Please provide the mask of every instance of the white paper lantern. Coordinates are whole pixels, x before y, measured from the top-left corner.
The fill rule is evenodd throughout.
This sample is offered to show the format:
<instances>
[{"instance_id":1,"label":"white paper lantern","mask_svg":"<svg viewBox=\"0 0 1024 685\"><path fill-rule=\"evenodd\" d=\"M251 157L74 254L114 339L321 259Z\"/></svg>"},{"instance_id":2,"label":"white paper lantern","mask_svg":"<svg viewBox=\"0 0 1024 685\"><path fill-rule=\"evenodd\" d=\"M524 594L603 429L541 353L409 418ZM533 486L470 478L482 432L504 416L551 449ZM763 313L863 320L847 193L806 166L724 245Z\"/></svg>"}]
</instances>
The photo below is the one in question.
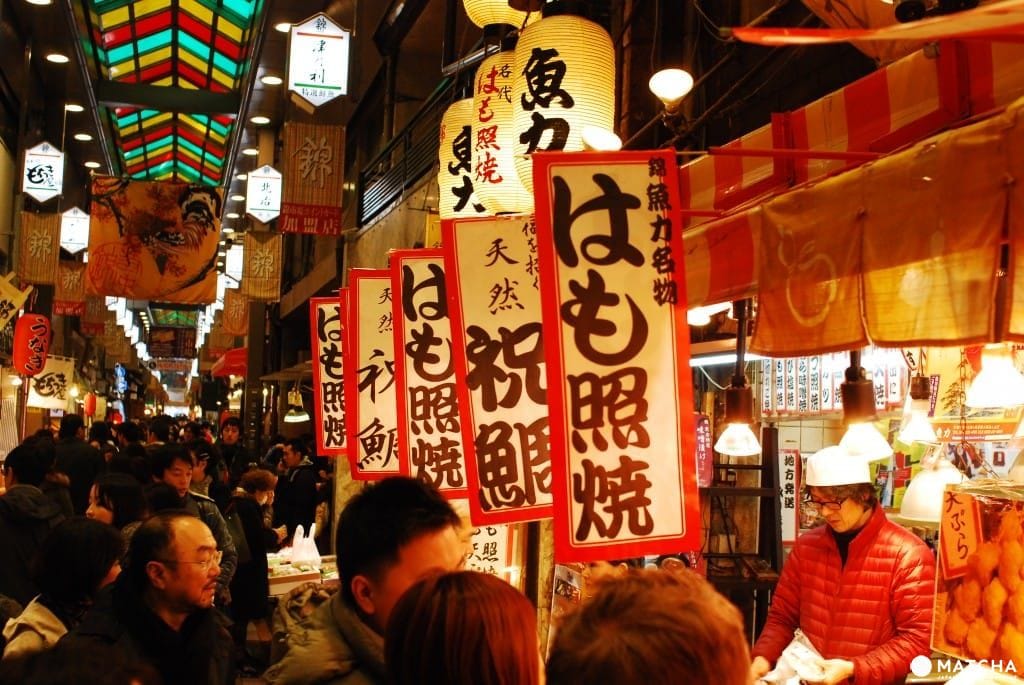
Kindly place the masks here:
<instances>
[{"instance_id":1,"label":"white paper lantern","mask_svg":"<svg viewBox=\"0 0 1024 685\"><path fill-rule=\"evenodd\" d=\"M514 109L513 92L514 70L514 52L507 51L494 54L483 61L477 70L474 89L473 110L473 180L476 194L491 213L528 213L533 211L533 196L523 185L519 178L515 163Z\"/></svg>"},{"instance_id":2,"label":"white paper lantern","mask_svg":"<svg viewBox=\"0 0 1024 685\"><path fill-rule=\"evenodd\" d=\"M581 17L570 15L559 15L544 18L523 30L515 50L514 120L515 162L521 183L532 192L532 161L526 154L535 151L580 151L584 149L582 134L584 126L593 126L613 131L615 98L615 61L612 40L606 31L597 24Z\"/></svg>"},{"instance_id":3,"label":"white paper lantern","mask_svg":"<svg viewBox=\"0 0 1024 685\"><path fill-rule=\"evenodd\" d=\"M466 13L472 23L481 28L494 24L504 24L521 27L528 13L511 8L506 0L463 0Z\"/></svg>"},{"instance_id":4,"label":"white paper lantern","mask_svg":"<svg viewBox=\"0 0 1024 685\"><path fill-rule=\"evenodd\" d=\"M446 111L442 118L440 129L439 167L438 174L439 196L439 214L442 219L461 217L488 216L487 209L474 192L472 164L472 139L473 99L467 98L453 103Z\"/></svg>"}]
</instances>

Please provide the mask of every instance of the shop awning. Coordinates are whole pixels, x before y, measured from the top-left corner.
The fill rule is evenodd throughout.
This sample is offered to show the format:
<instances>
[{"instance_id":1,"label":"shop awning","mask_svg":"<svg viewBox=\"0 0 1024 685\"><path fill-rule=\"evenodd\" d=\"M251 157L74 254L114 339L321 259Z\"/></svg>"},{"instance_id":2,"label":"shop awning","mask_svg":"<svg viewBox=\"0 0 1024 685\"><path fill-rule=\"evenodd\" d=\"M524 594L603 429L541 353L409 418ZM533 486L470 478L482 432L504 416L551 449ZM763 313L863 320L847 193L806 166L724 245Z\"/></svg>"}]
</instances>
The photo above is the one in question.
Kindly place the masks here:
<instances>
[{"instance_id":1,"label":"shop awning","mask_svg":"<svg viewBox=\"0 0 1024 685\"><path fill-rule=\"evenodd\" d=\"M247 372L248 354L246 348L234 348L227 351L218 359L213 364L211 368L211 375L215 377L226 377L230 375L245 376Z\"/></svg>"}]
</instances>

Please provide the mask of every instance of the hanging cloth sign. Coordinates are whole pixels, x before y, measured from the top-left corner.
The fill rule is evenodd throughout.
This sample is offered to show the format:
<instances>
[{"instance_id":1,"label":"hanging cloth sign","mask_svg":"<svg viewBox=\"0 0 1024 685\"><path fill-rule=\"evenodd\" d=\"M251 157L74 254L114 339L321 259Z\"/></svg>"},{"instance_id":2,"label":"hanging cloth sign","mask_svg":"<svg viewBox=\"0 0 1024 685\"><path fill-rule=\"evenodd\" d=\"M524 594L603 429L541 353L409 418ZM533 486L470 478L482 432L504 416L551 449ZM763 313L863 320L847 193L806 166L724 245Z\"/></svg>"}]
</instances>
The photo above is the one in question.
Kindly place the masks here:
<instances>
[{"instance_id":1,"label":"hanging cloth sign","mask_svg":"<svg viewBox=\"0 0 1024 685\"><path fill-rule=\"evenodd\" d=\"M45 366L48 352L52 337L50 321L46 316L34 313L26 313L20 316L15 326L13 346L13 366L18 373L25 376L33 376L41 372Z\"/></svg>"},{"instance_id":2,"label":"hanging cloth sign","mask_svg":"<svg viewBox=\"0 0 1024 685\"><path fill-rule=\"evenodd\" d=\"M282 270L282 235L268 232L249 231L245 234L243 251L245 256L242 280L239 288L240 294L250 299L277 302L280 298L280 278Z\"/></svg>"},{"instance_id":3,"label":"hanging cloth sign","mask_svg":"<svg viewBox=\"0 0 1024 685\"><path fill-rule=\"evenodd\" d=\"M534 186L537 192L537 225L551 426L551 455L555 501L555 549L558 562L577 562L668 553L701 547L701 525L696 482L695 437L678 180L673 151L598 153L585 156L539 152L534 158Z\"/></svg>"},{"instance_id":4,"label":"hanging cloth sign","mask_svg":"<svg viewBox=\"0 0 1024 685\"><path fill-rule=\"evenodd\" d=\"M310 298L310 322L315 420L315 432L317 436L318 454L326 456L344 455L346 451L345 436L344 360L346 353L344 318L346 294L343 290L339 297Z\"/></svg>"},{"instance_id":5,"label":"hanging cloth sign","mask_svg":"<svg viewBox=\"0 0 1024 685\"><path fill-rule=\"evenodd\" d=\"M249 303L247 298L240 293L238 289L233 288L225 290L224 298L224 306L222 318L222 327L225 332L237 336L242 336L248 334L249 316Z\"/></svg>"},{"instance_id":6,"label":"hanging cloth sign","mask_svg":"<svg viewBox=\"0 0 1024 685\"><path fill-rule=\"evenodd\" d=\"M518 522L552 516L552 500L548 426L548 413L541 318L541 302L537 272L536 230L532 214L488 219L459 219L443 222L446 270L449 276L453 349L457 377L466 381L459 384L459 412L463 420L463 442L469 484L471 520L477 525Z\"/></svg>"},{"instance_id":7,"label":"hanging cloth sign","mask_svg":"<svg viewBox=\"0 0 1024 685\"><path fill-rule=\"evenodd\" d=\"M27 406L42 409L65 409L69 398L68 390L73 382L74 374L74 359L55 357L48 357L42 372L33 377L30 382Z\"/></svg>"},{"instance_id":8,"label":"hanging cloth sign","mask_svg":"<svg viewBox=\"0 0 1024 685\"><path fill-rule=\"evenodd\" d=\"M88 247L90 218L88 214L76 206L61 214L60 247L74 255Z\"/></svg>"},{"instance_id":9,"label":"hanging cloth sign","mask_svg":"<svg viewBox=\"0 0 1024 685\"><path fill-rule=\"evenodd\" d=\"M39 285L55 285L60 250L59 246L60 218L58 214L36 214L22 211L20 223L20 241L17 270L18 277L22 283L31 283Z\"/></svg>"},{"instance_id":10,"label":"hanging cloth sign","mask_svg":"<svg viewBox=\"0 0 1024 685\"><path fill-rule=\"evenodd\" d=\"M84 316L86 303L85 274L86 264L81 262L67 261L62 260L59 266L54 298L54 314L68 316Z\"/></svg>"},{"instance_id":11,"label":"hanging cloth sign","mask_svg":"<svg viewBox=\"0 0 1024 685\"><path fill-rule=\"evenodd\" d=\"M24 291L13 285L14 273L8 273L7 275L0 277L0 330L3 330L25 303L32 290L32 286L27 286Z\"/></svg>"},{"instance_id":12,"label":"hanging cloth sign","mask_svg":"<svg viewBox=\"0 0 1024 685\"><path fill-rule=\"evenodd\" d=\"M439 248L391 251L391 287L394 294L393 313L398 419L398 452L409 455L412 476L436 486L447 498L465 498L468 492L456 388L456 377L451 352L452 347L442 252Z\"/></svg>"},{"instance_id":13,"label":"hanging cloth sign","mask_svg":"<svg viewBox=\"0 0 1024 685\"><path fill-rule=\"evenodd\" d=\"M25 156L22 188L24 192L37 201L41 203L61 194L62 190L64 167L64 154L46 141L27 150Z\"/></svg>"},{"instance_id":14,"label":"hanging cloth sign","mask_svg":"<svg viewBox=\"0 0 1024 685\"><path fill-rule=\"evenodd\" d=\"M346 356L346 396L349 456L353 478L357 480L374 480L397 474L409 474L408 459L401 459L397 447L397 415L395 391L395 348L393 336L393 309L390 270L352 269L349 273L349 303L348 320L351 348Z\"/></svg>"},{"instance_id":15,"label":"hanging cloth sign","mask_svg":"<svg viewBox=\"0 0 1024 685\"><path fill-rule=\"evenodd\" d=\"M344 151L345 127L288 122L283 127L284 150L282 171L284 183L280 217L277 226L281 232L338 236L341 231L341 218L344 178Z\"/></svg>"}]
</instances>

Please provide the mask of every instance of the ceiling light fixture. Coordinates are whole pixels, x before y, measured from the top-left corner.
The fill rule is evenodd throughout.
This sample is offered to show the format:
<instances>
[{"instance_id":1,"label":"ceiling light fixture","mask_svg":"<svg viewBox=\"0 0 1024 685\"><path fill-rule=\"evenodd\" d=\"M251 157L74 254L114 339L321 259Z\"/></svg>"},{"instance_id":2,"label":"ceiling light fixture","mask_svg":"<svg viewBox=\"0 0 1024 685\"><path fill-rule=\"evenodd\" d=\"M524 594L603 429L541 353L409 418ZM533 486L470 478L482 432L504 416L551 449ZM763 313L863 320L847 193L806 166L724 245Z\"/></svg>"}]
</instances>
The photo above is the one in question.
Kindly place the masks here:
<instances>
[{"instance_id":1,"label":"ceiling light fixture","mask_svg":"<svg viewBox=\"0 0 1024 685\"><path fill-rule=\"evenodd\" d=\"M847 451L850 455L871 461L892 455L893 450L884 437L872 424L876 419L874 383L866 377L866 373L860 364L860 350L851 350L850 355L850 365L845 371L845 380L841 386L841 393L844 421L848 426L839 446Z\"/></svg>"},{"instance_id":2,"label":"ceiling light fixture","mask_svg":"<svg viewBox=\"0 0 1024 685\"><path fill-rule=\"evenodd\" d=\"M237 174L235 178L238 180L242 180L243 181L247 180L247 174L243 173L239 173L241 174Z\"/></svg>"},{"instance_id":3,"label":"ceiling light fixture","mask_svg":"<svg viewBox=\"0 0 1024 685\"><path fill-rule=\"evenodd\" d=\"M270 123L270 118L262 115L257 115L250 118L250 122L255 125L265 125Z\"/></svg>"},{"instance_id":4,"label":"ceiling light fixture","mask_svg":"<svg viewBox=\"0 0 1024 685\"><path fill-rule=\"evenodd\" d=\"M88 142L93 140L93 136L87 133L77 133L74 135L74 139L80 141L84 142Z\"/></svg>"},{"instance_id":5,"label":"ceiling light fixture","mask_svg":"<svg viewBox=\"0 0 1024 685\"><path fill-rule=\"evenodd\" d=\"M683 69L671 68L658 71L649 79L649 89L664 105L667 113L675 113L684 97L692 90L694 83L692 75Z\"/></svg>"},{"instance_id":6,"label":"ceiling light fixture","mask_svg":"<svg viewBox=\"0 0 1024 685\"><path fill-rule=\"evenodd\" d=\"M981 353L981 368L967 389L965 400L968 408L996 408L1016 406L1024 404L1024 377L1015 367L1013 349L1001 344L989 344L984 346Z\"/></svg>"},{"instance_id":7,"label":"ceiling light fixture","mask_svg":"<svg viewBox=\"0 0 1024 685\"><path fill-rule=\"evenodd\" d=\"M256 156L260 153L257 148L245 148L241 151L244 156Z\"/></svg>"},{"instance_id":8,"label":"ceiling light fixture","mask_svg":"<svg viewBox=\"0 0 1024 685\"><path fill-rule=\"evenodd\" d=\"M67 64L70 60L66 55L59 53L50 53L46 55L45 59L50 62L56 64Z\"/></svg>"},{"instance_id":9,"label":"ceiling light fixture","mask_svg":"<svg viewBox=\"0 0 1024 685\"><path fill-rule=\"evenodd\" d=\"M715 444L714 449L721 454L732 456L749 456L761 453L761 446L750 426L753 421L753 393L745 375L745 366L747 310L747 300L739 300L734 303L733 307L737 315L736 365L731 384L725 391L725 422L727 426Z\"/></svg>"},{"instance_id":10,"label":"ceiling light fixture","mask_svg":"<svg viewBox=\"0 0 1024 685\"><path fill-rule=\"evenodd\" d=\"M225 218L230 219L239 219L240 217L239 213L234 212L230 212L226 214L225 213Z\"/></svg>"},{"instance_id":11,"label":"ceiling light fixture","mask_svg":"<svg viewBox=\"0 0 1024 685\"><path fill-rule=\"evenodd\" d=\"M64 109L68 112L78 113L84 111L84 106L74 103L66 103Z\"/></svg>"},{"instance_id":12,"label":"ceiling light fixture","mask_svg":"<svg viewBox=\"0 0 1024 685\"><path fill-rule=\"evenodd\" d=\"M264 75L260 80L264 85L273 86L281 85L283 83L283 79L281 77L270 75Z\"/></svg>"},{"instance_id":13,"label":"ceiling light fixture","mask_svg":"<svg viewBox=\"0 0 1024 685\"><path fill-rule=\"evenodd\" d=\"M239 194L235 194L230 196L230 200L238 202L242 202L246 199L244 195Z\"/></svg>"},{"instance_id":14,"label":"ceiling light fixture","mask_svg":"<svg viewBox=\"0 0 1024 685\"><path fill-rule=\"evenodd\" d=\"M96 169L101 167L101 163L94 161L85 161L84 166L90 169Z\"/></svg>"},{"instance_id":15,"label":"ceiling light fixture","mask_svg":"<svg viewBox=\"0 0 1024 685\"><path fill-rule=\"evenodd\" d=\"M282 33L286 33L290 32L292 25L290 22L279 22L274 25L275 30Z\"/></svg>"},{"instance_id":16,"label":"ceiling light fixture","mask_svg":"<svg viewBox=\"0 0 1024 685\"><path fill-rule=\"evenodd\" d=\"M30 4L40 6L46 6L51 4L52 0L25 0Z\"/></svg>"}]
</instances>

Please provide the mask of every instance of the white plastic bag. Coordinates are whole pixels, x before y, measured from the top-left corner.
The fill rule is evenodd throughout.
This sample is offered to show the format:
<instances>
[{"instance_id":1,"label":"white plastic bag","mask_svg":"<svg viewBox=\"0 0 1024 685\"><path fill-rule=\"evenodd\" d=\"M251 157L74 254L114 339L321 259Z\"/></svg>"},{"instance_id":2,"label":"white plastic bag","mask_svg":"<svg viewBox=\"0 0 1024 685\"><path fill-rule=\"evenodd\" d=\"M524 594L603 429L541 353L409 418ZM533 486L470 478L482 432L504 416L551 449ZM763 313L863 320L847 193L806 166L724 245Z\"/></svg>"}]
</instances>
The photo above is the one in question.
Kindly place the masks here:
<instances>
[{"instance_id":1,"label":"white plastic bag","mask_svg":"<svg viewBox=\"0 0 1024 685\"><path fill-rule=\"evenodd\" d=\"M802 680L811 683L821 682L824 676L824 672L820 664L822 657L802 632L797 629L791 642L784 650L772 671L761 677L761 682L785 685L798 685Z\"/></svg>"}]
</instances>

